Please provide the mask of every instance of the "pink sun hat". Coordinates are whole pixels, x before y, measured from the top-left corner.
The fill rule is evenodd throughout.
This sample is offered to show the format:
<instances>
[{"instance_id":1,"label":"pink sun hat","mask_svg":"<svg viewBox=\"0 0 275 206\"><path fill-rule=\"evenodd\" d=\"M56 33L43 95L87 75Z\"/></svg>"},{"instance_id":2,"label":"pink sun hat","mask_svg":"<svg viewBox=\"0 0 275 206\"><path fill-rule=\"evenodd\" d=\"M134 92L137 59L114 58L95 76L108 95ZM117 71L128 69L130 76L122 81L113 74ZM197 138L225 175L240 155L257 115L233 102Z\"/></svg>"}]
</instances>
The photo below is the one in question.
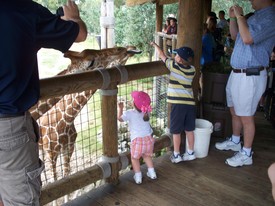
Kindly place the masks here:
<instances>
[{"instance_id":1,"label":"pink sun hat","mask_svg":"<svg viewBox=\"0 0 275 206\"><path fill-rule=\"evenodd\" d=\"M149 112L153 111L152 110L151 105L150 107L151 101L150 96L146 93L142 91L133 91L131 94L131 95L133 99L133 101L136 107L144 113Z\"/></svg>"}]
</instances>

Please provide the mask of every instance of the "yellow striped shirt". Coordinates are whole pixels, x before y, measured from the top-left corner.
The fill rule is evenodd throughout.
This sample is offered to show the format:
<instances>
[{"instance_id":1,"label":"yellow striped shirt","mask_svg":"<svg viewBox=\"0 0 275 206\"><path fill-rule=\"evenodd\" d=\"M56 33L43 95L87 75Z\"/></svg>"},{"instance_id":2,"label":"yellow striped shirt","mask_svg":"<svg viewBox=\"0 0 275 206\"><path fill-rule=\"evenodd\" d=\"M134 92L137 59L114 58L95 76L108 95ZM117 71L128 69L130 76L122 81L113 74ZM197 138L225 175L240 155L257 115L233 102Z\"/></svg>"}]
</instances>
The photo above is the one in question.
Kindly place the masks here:
<instances>
[{"instance_id":1,"label":"yellow striped shirt","mask_svg":"<svg viewBox=\"0 0 275 206\"><path fill-rule=\"evenodd\" d=\"M194 97L193 93L192 84L193 79L195 75L195 67L191 65L190 66L186 66L176 63L174 60L166 58L165 62L166 66L170 71L169 83L168 87L167 96L167 102L175 104L195 105Z\"/></svg>"}]
</instances>

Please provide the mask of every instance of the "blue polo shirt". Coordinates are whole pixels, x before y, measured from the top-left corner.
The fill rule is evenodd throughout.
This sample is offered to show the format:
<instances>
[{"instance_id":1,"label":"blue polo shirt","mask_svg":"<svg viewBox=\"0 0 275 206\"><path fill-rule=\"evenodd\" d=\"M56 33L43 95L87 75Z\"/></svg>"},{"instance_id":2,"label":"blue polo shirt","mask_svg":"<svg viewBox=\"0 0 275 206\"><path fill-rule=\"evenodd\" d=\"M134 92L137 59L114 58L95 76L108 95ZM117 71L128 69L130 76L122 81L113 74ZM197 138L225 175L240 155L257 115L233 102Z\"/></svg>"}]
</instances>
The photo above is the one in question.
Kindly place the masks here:
<instances>
[{"instance_id":1,"label":"blue polo shirt","mask_svg":"<svg viewBox=\"0 0 275 206\"><path fill-rule=\"evenodd\" d=\"M40 5L30 0L2 0L0 4L0 29L1 27L0 37L0 113L5 114L12 114L24 112L26 111L38 101L40 93L39 77L37 59L37 53L40 48L52 48L63 52L67 51L75 40L79 32L79 27L77 23L70 21L65 21L56 16Z\"/></svg>"},{"instance_id":2,"label":"blue polo shirt","mask_svg":"<svg viewBox=\"0 0 275 206\"><path fill-rule=\"evenodd\" d=\"M249 45L243 43L242 38L238 32L235 44L231 58L231 66L234 68L243 68L256 67L261 66L268 67L271 53L274 46L275 38L275 25L274 21L275 17L275 7L271 6L260 10L254 12L254 13L247 21L250 33L253 39L253 44Z\"/></svg>"}]
</instances>

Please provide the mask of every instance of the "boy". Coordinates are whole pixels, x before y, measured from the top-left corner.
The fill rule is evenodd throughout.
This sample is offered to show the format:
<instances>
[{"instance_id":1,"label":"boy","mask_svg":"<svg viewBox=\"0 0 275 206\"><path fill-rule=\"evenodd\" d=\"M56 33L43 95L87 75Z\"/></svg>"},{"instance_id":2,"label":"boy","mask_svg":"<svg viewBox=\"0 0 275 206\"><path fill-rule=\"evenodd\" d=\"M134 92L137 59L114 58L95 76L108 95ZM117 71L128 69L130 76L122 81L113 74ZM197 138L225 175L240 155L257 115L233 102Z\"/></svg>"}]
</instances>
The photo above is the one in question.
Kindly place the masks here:
<instances>
[{"instance_id":1,"label":"boy","mask_svg":"<svg viewBox=\"0 0 275 206\"><path fill-rule=\"evenodd\" d=\"M174 60L167 58L164 53L158 45L151 41L151 45L154 46L160 57L170 71L169 83L168 87L167 98L167 102L171 104L170 127L170 131L173 135L174 151L170 158L172 163L178 163L182 161L187 161L196 159L194 152L194 134L196 114L196 110L192 87L192 83L195 73L195 68L191 64L194 57L194 53L192 49L188 47L182 47L178 49L173 51L176 55ZM185 131L188 142L189 147L186 152L182 155L180 154L181 134L184 130Z\"/></svg>"}]
</instances>

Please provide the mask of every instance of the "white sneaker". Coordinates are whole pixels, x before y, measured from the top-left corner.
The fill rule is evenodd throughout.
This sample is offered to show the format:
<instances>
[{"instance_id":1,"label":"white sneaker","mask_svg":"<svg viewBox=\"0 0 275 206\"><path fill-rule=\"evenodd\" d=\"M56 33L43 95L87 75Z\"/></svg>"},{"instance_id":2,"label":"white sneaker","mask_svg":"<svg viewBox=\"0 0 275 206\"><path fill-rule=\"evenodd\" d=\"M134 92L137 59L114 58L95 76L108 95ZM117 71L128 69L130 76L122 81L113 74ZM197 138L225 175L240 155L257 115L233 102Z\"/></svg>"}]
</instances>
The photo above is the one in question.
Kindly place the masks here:
<instances>
[{"instance_id":1,"label":"white sneaker","mask_svg":"<svg viewBox=\"0 0 275 206\"><path fill-rule=\"evenodd\" d=\"M134 178L136 184L141 184L142 182L142 175L138 174L136 174L132 177Z\"/></svg>"},{"instance_id":2,"label":"white sneaker","mask_svg":"<svg viewBox=\"0 0 275 206\"><path fill-rule=\"evenodd\" d=\"M178 163L182 161L183 161L181 155L179 154L175 157L173 153L170 157L171 162L174 163Z\"/></svg>"},{"instance_id":3,"label":"white sneaker","mask_svg":"<svg viewBox=\"0 0 275 206\"><path fill-rule=\"evenodd\" d=\"M215 145L216 149L221 150L229 150L236 151L236 152L241 150L241 145L240 141L239 143L236 143L232 141L232 138L227 138L224 142L216 143Z\"/></svg>"},{"instance_id":4,"label":"white sneaker","mask_svg":"<svg viewBox=\"0 0 275 206\"><path fill-rule=\"evenodd\" d=\"M184 161L190 161L196 159L196 157L193 151L192 154L190 154L187 152L183 154L182 159Z\"/></svg>"},{"instance_id":5,"label":"white sneaker","mask_svg":"<svg viewBox=\"0 0 275 206\"><path fill-rule=\"evenodd\" d=\"M154 172L149 172L148 170L147 175L150 179L157 179L157 177L156 172L152 171Z\"/></svg>"},{"instance_id":6,"label":"white sneaker","mask_svg":"<svg viewBox=\"0 0 275 206\"><path fill-rule=\"evenodd\" d=\"M239 152L235 153L235 155L233 157L226 159L225 163L233 167L236 167L246 165L251 165L253 164L253 160L252 157L253 153L252 151L250 156L248 156L244 150L240 150Z\"/></svg>"}]
</instances>

